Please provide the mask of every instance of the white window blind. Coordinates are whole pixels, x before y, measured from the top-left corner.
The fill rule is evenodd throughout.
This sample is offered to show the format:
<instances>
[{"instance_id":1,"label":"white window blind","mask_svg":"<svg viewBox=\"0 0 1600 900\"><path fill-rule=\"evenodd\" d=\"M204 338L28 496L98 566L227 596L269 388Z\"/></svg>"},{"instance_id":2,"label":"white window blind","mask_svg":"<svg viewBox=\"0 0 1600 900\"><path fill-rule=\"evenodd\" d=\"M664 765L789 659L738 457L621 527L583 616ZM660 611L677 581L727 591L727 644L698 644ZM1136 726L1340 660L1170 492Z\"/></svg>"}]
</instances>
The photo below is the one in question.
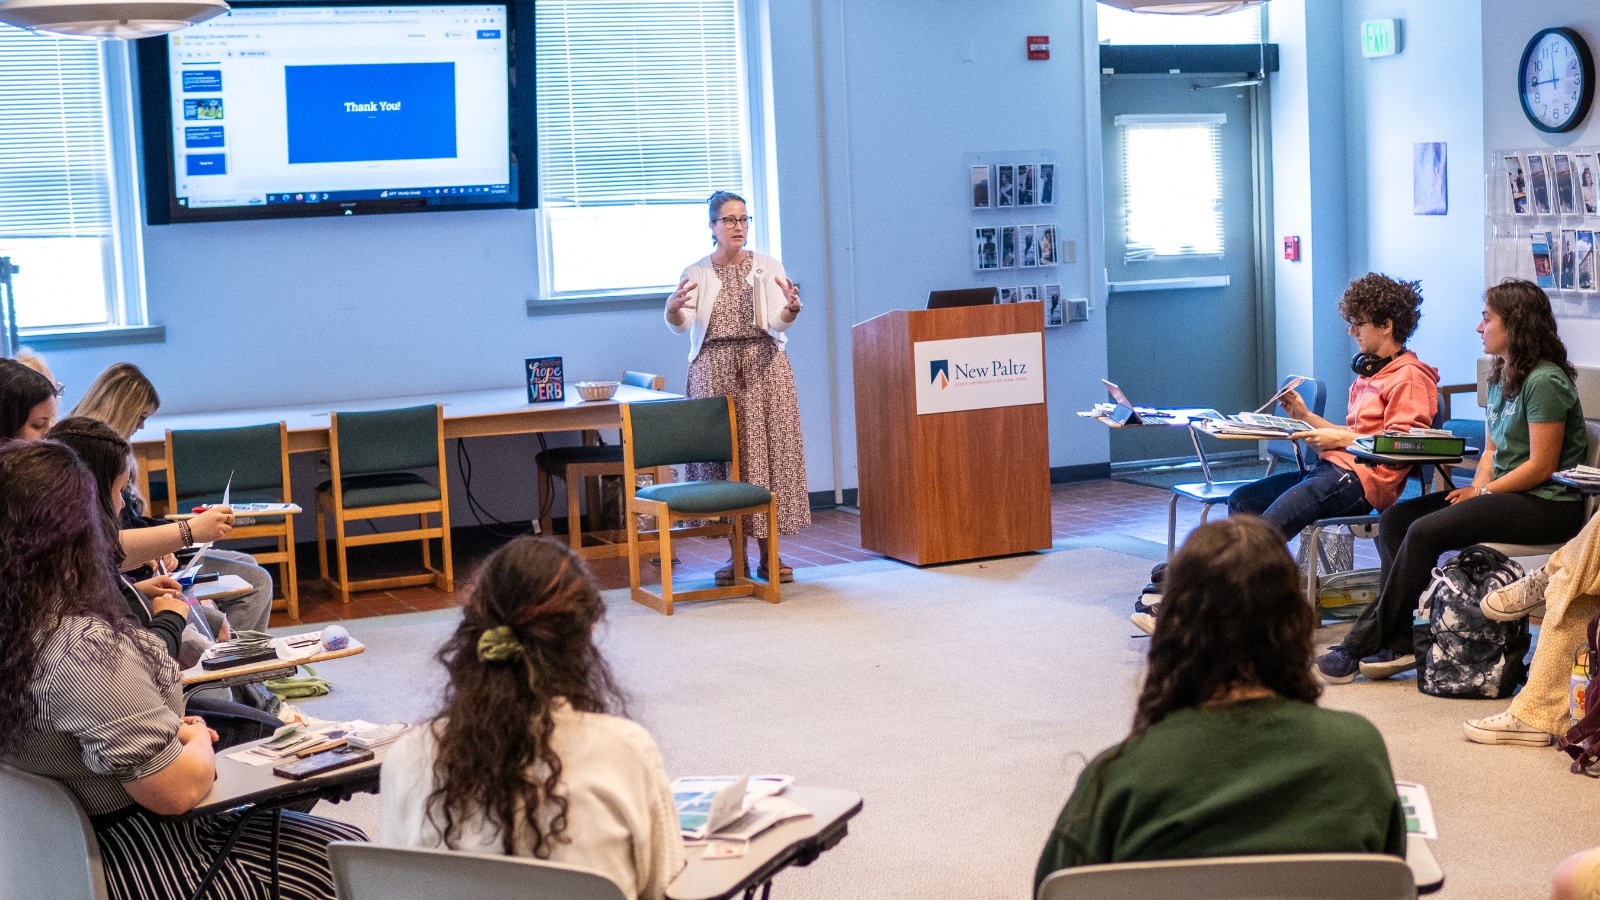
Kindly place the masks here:
<instances>
[{"instance_id":1,"label":"white window blind","mask_svg":"<svg viewBox=\"0 0 1600 900\"><path fill-rule=\"evenodd\" d=\"M15 279L18 322L21 328L104 323L111 319L108 288L116 279L111 171L101 43L93 41L52 38L0 25L0 255L10 256L22 269Z\"/></svg>"},{"instance_id":2,"label":"white window blind","mask_svg":"<svg viewBox=\"0 0 1600 900\"><path fill-rule=\"evenodd\" d=\"M1223 249L1221 145L1222 117L1118 116L1116 123L1122 130L1126 238L1125 259L1133 261L1172 256L1222 255Z\"/></svg>"},{"instance_id":3,"label":"white window blind","mask_svg":"<svg viewBox=\"0 0 1600 900\"><path fill-rule=\"evenodd\" d=\"M715 189L742 189L746 127L741 92L736 0L537 0L537 79L541 206L566 207L662 203L699 203Z\"/></svg>"}]
</instances>

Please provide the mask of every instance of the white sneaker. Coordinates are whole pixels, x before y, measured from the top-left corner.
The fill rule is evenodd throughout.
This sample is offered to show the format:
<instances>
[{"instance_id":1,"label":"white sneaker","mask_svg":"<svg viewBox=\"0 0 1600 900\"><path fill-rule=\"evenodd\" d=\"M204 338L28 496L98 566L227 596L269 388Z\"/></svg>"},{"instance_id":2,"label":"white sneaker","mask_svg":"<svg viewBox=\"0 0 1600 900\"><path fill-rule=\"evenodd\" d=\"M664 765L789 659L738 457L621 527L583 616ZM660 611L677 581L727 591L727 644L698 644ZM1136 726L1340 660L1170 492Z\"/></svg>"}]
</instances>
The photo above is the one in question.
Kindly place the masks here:
<instances>
[{"instance_id":1,"label":"white sneaker","mask_svg":"<svg viewBox=\"0 0 1600 900\"><path fill-rule=\"evenodd\" d=\"M1470 720L1464 723L1464 734L1469 741L1484 744L1505 744L1544 747L1553 741L1552 735L1523 722L1508 711L1496 715L1476 720Z\"/></svg>"},{"instance_id":2,"label":"white sneaker","mask_svg":"<svg viewBox=\"0 0 1600 900\"><path fill-rule=\"evenodd\" d=\"M1485 617L1495 621L1508 622L1532 615L1543 615L1545 603L1544 598L1549 579L1547 569L1542 565L1539 569L1504 587L1490 592L1480 602L1480 609Z\"/></svg>"},{"instance_id":3,"label":"white sneaker","mask_svg":"<svg viewBox=\"0 0 1600 900\"><path fill-rule=\"evenodd\" d=\"M1146 635L1153 635L1156 623L1155 616L1149 613L1135 613L1130 616L1130 621L1142 632Z\"/></svg>"}]
</instances>

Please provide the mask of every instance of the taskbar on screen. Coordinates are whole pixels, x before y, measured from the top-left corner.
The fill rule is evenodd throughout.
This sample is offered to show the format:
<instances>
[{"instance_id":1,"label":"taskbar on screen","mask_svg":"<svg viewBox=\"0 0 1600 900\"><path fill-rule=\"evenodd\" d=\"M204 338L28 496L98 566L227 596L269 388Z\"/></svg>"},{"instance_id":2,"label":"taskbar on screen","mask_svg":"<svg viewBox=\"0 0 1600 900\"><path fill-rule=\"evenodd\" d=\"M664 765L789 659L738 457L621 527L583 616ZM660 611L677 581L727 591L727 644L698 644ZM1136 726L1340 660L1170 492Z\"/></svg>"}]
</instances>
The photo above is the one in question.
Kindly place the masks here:
<instances>
[{"instance_id":1,"label":"taskbar on screen","mask_svg":"<svg viewBox=\"0 0 1600 900\"><path fill-rule=\"evenodd\" d=\"M361 200L457 198L490 199L510 196L510 184L460 186L412 188L253 194L248 196L177 198L178 205L194 209L294 204L314 204Z\"/></svg>"}]
</instances>

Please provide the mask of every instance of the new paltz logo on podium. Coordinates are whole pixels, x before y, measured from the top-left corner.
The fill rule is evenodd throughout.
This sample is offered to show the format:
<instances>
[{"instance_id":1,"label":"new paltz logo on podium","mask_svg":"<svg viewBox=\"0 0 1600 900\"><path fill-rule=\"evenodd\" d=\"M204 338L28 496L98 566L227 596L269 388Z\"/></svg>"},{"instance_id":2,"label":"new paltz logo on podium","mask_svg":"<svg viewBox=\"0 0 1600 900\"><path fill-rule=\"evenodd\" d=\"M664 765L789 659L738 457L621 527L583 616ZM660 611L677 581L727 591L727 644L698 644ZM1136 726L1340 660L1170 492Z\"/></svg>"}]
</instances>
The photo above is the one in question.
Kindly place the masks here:
<instances>
[{"instance_id":1,"label":"new paltz logo on podium","mask_svg":"<svg viewBox=\"0 0 1600 900\"><path fill-rule=\"evenodd\" d=\"M563 357L552 357L531 358L525 359L525 369L529 403L560 401L564 400Z\"/></svg>"},{"instance_id":2,"label":"new paltz logo on podium","mask_svg":"<svg viewBox=\"0 0 1600 900\"><path fill-rule=\"evenodd\" d=\"M913 371L927 374L917 379L917 411L919 415L987 408L1044 403L1042 335L1036 332L944 340L914 343Z\"/></svg>"}]
</instances>

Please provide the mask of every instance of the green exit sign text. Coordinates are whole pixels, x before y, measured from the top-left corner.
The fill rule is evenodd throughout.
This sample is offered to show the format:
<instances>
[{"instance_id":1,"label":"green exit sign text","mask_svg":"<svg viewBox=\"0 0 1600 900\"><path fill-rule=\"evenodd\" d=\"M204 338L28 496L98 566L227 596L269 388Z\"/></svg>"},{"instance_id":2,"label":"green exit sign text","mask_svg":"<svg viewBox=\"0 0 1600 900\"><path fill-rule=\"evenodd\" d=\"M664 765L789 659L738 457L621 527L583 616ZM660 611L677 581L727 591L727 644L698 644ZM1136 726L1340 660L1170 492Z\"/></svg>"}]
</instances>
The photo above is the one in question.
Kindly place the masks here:
<instances>
[{"instance_id":1,"label":"green exit sign text","mask_svg":"<svg viewBox=\"0 0 1600 900\"><path fill-rule=\"evenodd\" d=\"M1379 57L1397 54L1397 19L1378 19L1361 23L1362 35L1362 49L1364 57Z\"/></svg>"}]
</instances>

